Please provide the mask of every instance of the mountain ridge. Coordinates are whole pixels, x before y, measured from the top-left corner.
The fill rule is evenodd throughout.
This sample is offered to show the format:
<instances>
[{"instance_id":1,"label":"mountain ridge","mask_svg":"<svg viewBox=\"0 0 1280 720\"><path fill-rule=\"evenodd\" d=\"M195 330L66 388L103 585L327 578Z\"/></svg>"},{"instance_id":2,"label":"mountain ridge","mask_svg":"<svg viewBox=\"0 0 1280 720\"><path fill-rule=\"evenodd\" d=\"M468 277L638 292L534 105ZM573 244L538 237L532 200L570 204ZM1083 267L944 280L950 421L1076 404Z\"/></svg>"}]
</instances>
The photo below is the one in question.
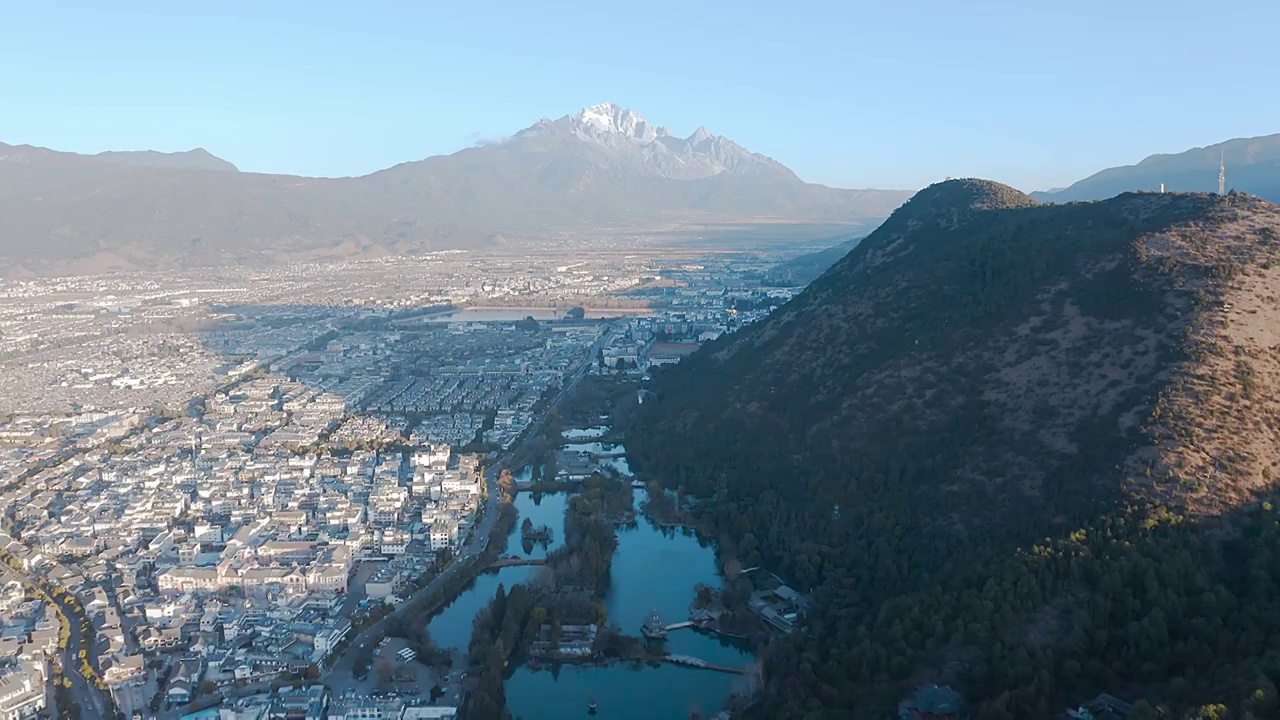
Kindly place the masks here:
<instances>
[{"instance_id":1,"label":"mountain ridge","mask_svg":"<svg viewBox=\"0 0 1280 720\"><path fill-rule=\"evenodd\" d=\"M240 172L236 166L200 147L184 151L164 152L149 150L124 151L112 150L89 154L82 154L56 150L28 144L12 145L0 142L0 163L42 164L52 162L74 161L80 158L88 158L112 165L126 167L148 167L229 172Z\"/></svg>"},{"instance_id":2,"label":"mountain ridge","mask_svg":"<svg viewBox=\"0 0 1280 720\"><path fill-rule=\"evenodd\" d=\"M723 224L782 219L779 236L804 232L804 224L861 224L887 216L909 193L898 191L836 189L804 182L779 163L701 128L686 138L676 138L629 110L606 104L552 121L543 120L503 141L400 164L361 177L317 178L242 172L200 149L182 153L111 153L89 156L0 144L0 210L9 222L0 233L0 259L12 274L49 274L314 259L353 259L445 249L482 249L500 241L585 231L591 224L637 232L674 223Z\"/></svg>"},{"instance_id":3,"label":"mountain ridge","mask_svg":"<svg viewBox=\"0 0 1280 720\"><path fill-rule=\"evenodd\" d=\"M1041 202L1063 202L1104 199L1128 191L1158 191L1163 183L1167 191L1184 192L1216 192L1220 160L1226 163L1227 190L1234 189L1256 195L1272 202L1280 202L1280 134L1234 139L1176 153L1152 154L1135 164L1104 169L1064 188L1030 194Z\"/></svg>"}]
</instances>

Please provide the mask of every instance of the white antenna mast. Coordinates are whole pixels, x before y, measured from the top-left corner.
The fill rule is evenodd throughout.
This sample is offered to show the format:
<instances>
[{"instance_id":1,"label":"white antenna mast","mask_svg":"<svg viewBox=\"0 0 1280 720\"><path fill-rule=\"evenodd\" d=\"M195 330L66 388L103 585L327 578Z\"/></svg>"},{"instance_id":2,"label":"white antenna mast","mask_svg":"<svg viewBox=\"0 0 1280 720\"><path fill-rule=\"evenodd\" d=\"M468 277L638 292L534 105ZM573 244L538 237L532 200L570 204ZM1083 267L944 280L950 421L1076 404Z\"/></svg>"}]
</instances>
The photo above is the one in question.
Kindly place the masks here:
<instances>
[{"instance_id":1,"label":"white antenna mast","mask_svg":"<svg viewBox=\"0 0 1280 720\"><path fill-rule=\"evenodd\" d=\"M1218 195L1225 195L1225 185L1226 181L1225 174L1225 151L1223 149L1220 155L1220 168L1218 182Z\"/></svg>"}]
</instances>

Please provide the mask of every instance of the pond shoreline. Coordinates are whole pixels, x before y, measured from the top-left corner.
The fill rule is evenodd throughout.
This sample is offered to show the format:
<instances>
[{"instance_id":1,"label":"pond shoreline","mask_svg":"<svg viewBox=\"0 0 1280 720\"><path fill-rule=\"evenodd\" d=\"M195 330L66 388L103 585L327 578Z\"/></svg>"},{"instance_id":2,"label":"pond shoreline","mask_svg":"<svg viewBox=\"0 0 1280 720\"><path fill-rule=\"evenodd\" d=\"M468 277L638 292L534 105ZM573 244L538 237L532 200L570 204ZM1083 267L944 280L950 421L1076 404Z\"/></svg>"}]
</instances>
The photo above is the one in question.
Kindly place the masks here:
<instances>
[{"instance_id":1,"label":"pond shoreline","mask_svg":"<svg viewBox=\"0 0 1280 720\"><path fill-rule=\"evenodd\" d=\"M755 688L757 663L751 638L697 625L671 631L662 642L661 653L640 657L610 656L547 658L523 657L511 663L503 684L511 713L532 719L568 717L580 711L586 697L594 697L611 718L686 717L691 707L708 710L703 716L711 716L734 698L749 696ZM612 559L611 581L602 598L609 623L623 633L638 633L645 618L656 609L676 625L689 619L697 584L721 584L714 545L690 527L665 527L640 509L647 495L644 489L632 488L633 522L617 527L618 544Z\"/></svg>"},{"instance_id":2,"label":"pond shoreline","mask_svg":"<svg viewBox=\"0 0 1280 720\"><path fill-rule=\"evenodd\" d=\"M572 547L585 522L602 522L613 529L614 539L602 585L574 586L595 596L601 642L590 648L591 655L530 655L525 637L497 667L496 681L480 679L488 699L481 703L488 710L499 698L513 714L530 720L568 717L583 712L588 698L595 698L606 716L626 720L654 717L687 717L694 707L708 717L726 705L737 706L758 687L759 673L752 638L701 624L688 625L698 586L720 587L723 582L714 543L681 517L661 522L646 511L649 496L626 464L624 443L610 427L597 425L584 432L570 430L560 437L559 449L611 456L605 463L605 483L625 482L628 510L600 497L580 499L583 482L533 481L529 464L515 474L509 490L522 516L533 510L532 525L545 525ZM479 612L490 605L497 587L503 585L509 595L514 585L525 584L538 604L556 596L563 580L554 568L512 567L489 573L432 621L432 633L439 626L443 643L466 650L473 639L463 635ZM643 622L654 612L678 626L656 645L638 638ZM570 527L564 524L572 505L582 512ZM564 623L590 622L584 618L568 616ZM471 658L473 672L483 667ZM542 642L548 641L544 624ZM546 515L549 507L558 517Z\"/></svg>"}]
</instances>

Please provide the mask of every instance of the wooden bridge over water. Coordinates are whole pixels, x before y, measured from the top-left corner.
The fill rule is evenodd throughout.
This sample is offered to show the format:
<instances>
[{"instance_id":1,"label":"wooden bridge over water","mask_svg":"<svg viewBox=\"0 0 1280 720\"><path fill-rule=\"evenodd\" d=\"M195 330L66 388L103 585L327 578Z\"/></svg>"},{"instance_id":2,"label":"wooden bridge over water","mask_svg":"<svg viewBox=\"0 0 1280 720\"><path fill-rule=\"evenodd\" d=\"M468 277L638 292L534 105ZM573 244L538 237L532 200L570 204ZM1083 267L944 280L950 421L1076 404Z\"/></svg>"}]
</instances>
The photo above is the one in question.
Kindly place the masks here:
<instances>
[{"instance_id":1,"label":"wooden bridge over water","mask_svg":"<svg viewBox=\"0 0 1280 720\"><path fill-rule=\"evenodd\" d=\"M744 675L747 671L742 668L738 668L710 663L699 658L683 655L670 654L663 656L663 660L671 663L690 667L734 674Z\"/></svg>"}]
</instances>

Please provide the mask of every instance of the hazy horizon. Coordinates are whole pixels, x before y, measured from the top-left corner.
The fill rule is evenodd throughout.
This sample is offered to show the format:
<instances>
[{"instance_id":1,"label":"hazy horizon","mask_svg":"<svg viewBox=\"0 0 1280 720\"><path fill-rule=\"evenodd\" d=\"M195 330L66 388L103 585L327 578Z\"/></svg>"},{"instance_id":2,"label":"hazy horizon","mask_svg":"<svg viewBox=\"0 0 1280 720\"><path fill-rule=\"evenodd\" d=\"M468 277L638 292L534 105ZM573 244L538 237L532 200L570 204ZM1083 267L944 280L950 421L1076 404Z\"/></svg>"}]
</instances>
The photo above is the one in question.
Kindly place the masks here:
<instances>
[{"instance_id":1,"label":"hazy horizon","mask_svg":"<svg viewBox=\"0 0 1280 720\"><path fill-rule=\"evenodd\" d=\"M1064 186L1103 168L1236 138L1272 134L1280 100L1246 71L1280 8L1246 1L1216 11L1216 27L1231 27L1229 40L1203 23L1200 5L1142 2L1120 5L1085 2L1063 10L995 2L920 10L887 5L862 9L820 2L780 9L764 3L705 3L693 8L661 2L634 9L570 5L433 7L399 4L352 13L337 5L241 5L239 11L214 13L147 3L121 8L80 5L72 12L28 5L9 10L13 27L28 27L0 48L0 61L17 68L0 111L0 141L83 153L146 149L171 152L201 147L247 171L327 177L363 175L402 162L449 153L600 102L622 104L683 136L701 125L792 168L804 180L836 187L911 189L950 176L990 177L1029 191ZM1172 50L1203 46L1203 54Z\"/></svg>"}]
</instances>

